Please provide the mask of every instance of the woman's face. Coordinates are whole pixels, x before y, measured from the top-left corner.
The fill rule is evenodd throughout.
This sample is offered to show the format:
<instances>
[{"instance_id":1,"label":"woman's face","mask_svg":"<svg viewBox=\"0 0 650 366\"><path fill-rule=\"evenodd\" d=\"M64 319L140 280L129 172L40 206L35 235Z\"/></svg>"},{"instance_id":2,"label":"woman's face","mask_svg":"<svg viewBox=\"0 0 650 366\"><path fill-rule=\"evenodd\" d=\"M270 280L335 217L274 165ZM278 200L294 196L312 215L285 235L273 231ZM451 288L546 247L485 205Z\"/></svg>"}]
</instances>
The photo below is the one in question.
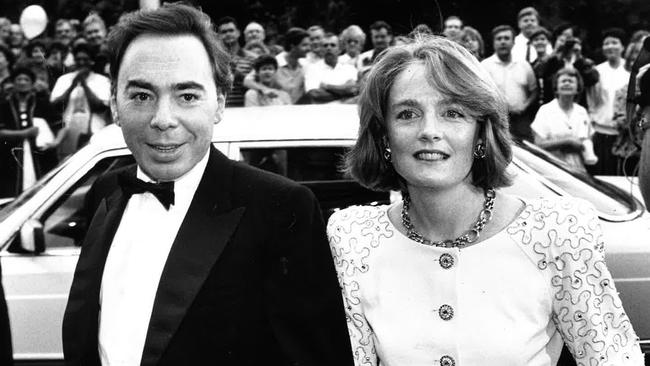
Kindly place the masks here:
<instances>
[{"instance_id":1,"label":"woman's face","mask_svg":"<svg viewBox=\"0 0 650 366\"><path fill-rule=\"evenodd\" d=\"M346 51L350 56L354 57L360 53L361 49L361 47L360 40L356 38L352 37L346 40L345 45Z\"/></svg>"},{"instance_id":2,"label":"woman's face","mask_svg":"<svg viewBox=\"0 0 650 366\"><path fill-rule=\"evenodd\" d=\"M563 96L567 96L576 97L578 90L578 81L575 76L563 74L558 77L557 84L557 88L556 92L558 97Z\"/></svg>"},{"instance_id":3,"label":"woman's face","mask_svg":"<svg viewBox=\"0 0 650 366\"><path fill-rule=\"evenodd\" d=\"M620 39L613 37L607 37L603 40L602 49L603 53L605 57L609 60L619 60L622 56L624 49Z\"/></svg>"},{"instance_id":4,"label":"woman's face","mask_svg":"<svg viewBox=\"0 0 650 366\"><path fill-rule=\"evenodd\" d=\"M468 35L463 38L463 42L465 46L472 54L477 55L478 55L480 45L478 41L475 37Z\"/></svg>"},{"instance_id":5,"label":"woman's face","mask_svg":"<svg viewBox=\"0 0 650 366\"><path fill-rule=\"evenodd\" d=\"M470 116L470 112L458 103L444 98L439 91L434 89L428 82L424 63L419 62L410 65L398 75L390 91L388 111L386 119L388 143L391 149L392 163L397 173L405 179L408 186L439 189L451 187L465 182L469 183L471 166L473 162L473 150L478 140L478 124L476 119Z\"/></svg>"},{"instance_id":6,"label":"woman's face","mask_svg":"<svg viewBox=\"0 0 650 366\"><path fill-rule=\"evenodd\" d=\"M258 76L260 80L263 84L267 85L271 84L272 81L276 71L276 68L272 65L263 65L259 68L258 75Z\"/></svg>"},{"instance_id":7,"label":"woman's face","mask_svg":"<svg viewBox=\"0 0 650 366\"><path fill-rule=\"evenodd\" d=\"M21 93L25 93L31 91L33 87L33 82L31 78L27 75L23 74L18 74L14 79L14 90L17 92Z\"/></svg>"}]
</instances>

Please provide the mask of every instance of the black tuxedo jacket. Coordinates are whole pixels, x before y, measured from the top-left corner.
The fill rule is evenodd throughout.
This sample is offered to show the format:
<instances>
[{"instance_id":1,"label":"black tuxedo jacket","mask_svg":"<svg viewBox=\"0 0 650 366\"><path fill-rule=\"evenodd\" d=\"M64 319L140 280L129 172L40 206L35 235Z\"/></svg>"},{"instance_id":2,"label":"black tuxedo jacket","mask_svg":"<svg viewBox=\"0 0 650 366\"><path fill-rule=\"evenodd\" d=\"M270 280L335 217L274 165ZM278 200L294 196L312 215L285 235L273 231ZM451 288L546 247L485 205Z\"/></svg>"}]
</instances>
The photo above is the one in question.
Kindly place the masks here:
<instances>
[{"instance_id":1,"label":"black tuxedo jacket","mask_svg":"<svg viewBox=\"0 0 650 366\"><path fill-rule=\"evenodd\" d=\"M352 356L341 296L318 203L308 189L284 178L229 160L212 147L207 167L168 256L157 290L142 356L141 365L352 365ZM63 347L67 365L99 365L98 336L99 292L106 258L127 201L117 184L116 173L98 180L89 193L90 203L96 210L84 241L74 277L63 322Z\"/></svg>"}]
</instances>

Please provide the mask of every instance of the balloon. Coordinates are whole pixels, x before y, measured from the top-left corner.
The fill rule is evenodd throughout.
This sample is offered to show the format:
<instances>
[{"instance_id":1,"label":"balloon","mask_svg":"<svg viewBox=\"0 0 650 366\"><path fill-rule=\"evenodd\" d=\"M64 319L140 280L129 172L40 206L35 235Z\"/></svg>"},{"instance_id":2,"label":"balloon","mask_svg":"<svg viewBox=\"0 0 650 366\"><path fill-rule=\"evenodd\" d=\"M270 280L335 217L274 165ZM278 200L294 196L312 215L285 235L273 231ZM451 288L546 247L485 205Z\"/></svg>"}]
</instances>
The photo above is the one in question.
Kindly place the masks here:
<instances>
[{"instance_id":1,"label":"balloon","mask_svg":"<svg viewBox=\"0 0 650 366\"><path fill-rule=\"evenodd\" d=\"M20 24L24 34L26 38L31 40L41 34L45 30L48 21L46 12L41 6L37 5L30 5L24 9L20 17Z\"/></svg>"}]
</instances>

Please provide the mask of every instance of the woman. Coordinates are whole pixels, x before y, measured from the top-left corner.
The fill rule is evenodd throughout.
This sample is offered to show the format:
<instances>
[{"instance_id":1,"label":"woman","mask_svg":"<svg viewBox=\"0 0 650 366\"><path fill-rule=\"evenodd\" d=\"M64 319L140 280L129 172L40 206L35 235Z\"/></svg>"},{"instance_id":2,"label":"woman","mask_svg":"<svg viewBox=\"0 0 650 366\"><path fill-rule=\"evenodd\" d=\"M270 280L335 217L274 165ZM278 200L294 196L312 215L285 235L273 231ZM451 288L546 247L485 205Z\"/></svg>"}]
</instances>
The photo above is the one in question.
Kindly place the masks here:
<instances>
[{"instance_id":1,"label":"woman","mask_svg":"<svg viewBox=\"0 0 650 366\"><path fill-rule=\"evenodd\" d=\"M464 26L462 31L460 39L463 45L480 61L483 59L484 52L485 52L483 39L481 35L475 28L468 26Z\"/></svg>"},{"instance_id":2,"label":"woman","mask_svg":"<svg viewBox=\"0 0 650 366\"><path fill-rule=\"evenodd\" d=\"M48 171L56 165L56 154L54 149L56 142L53 138L50 126L46 123L52 121L51 112L48 100L35 92L34 85L37 77L29 67L17 66L12 73L13 90L6 99L0 102L0 159L2 170L0 181L0 197L10 197L15 196L33 184L37 178ZM50 139L42 143L38 137L40 133L48 133L44 130L48 130ZM45 122L38 127L38 122ZM37 123L36 118L41 118Z\"/></svg>"},{"instance_id":3,"label":"woman","mask_svg":"<svg viewBox=\"0 0 650 366\"><path fill-rule=\"evenodd\" d=\"M340 40L342 47L345 51L338 59L338 63L353 65L359 71L362 66L359 56L365 43L366 35L360 27L356 25L351 25L343 30L340 36Z\"/></svg>"},{"instance_id":4,"label":"woman","mask_svg":"<svg viewBox=\"0 0 650 366\"><path fill-rule=\"evenodd\" d=\"M267 88L265 93L254 89L249 89L244 95L245 100L244 107L257 106L284 105L291 104L291 98L288 93L280 89L274 88L274 77L278 68L278 64L276 58L270 55L260 55L254 62L253 66L258 83L259 82ZM269 93L269 89L274 92Z\"/></svg>"},{"instance_id":5,"label":"woman","mask_svg":"<svg viewBox=\"0 0 650 366\"><path fill-rule=\"evenodd\" d=\"M531 126L535 134L535 144L547 150L576 170L586 172L585 163L591 165L598 161L593 152L593 147L590 143L593 132L589 116L586 109L575 102L577 96L583 88L583 83L579 73L575 69L565 68L558 71L554 78L553 87L555 91L556 98L550 102L541 106Z\"/></svg>"},{"instance_id":6,"label":"woman","mask_svg":"<svg viewBox=\"0 0 650 366\"><path fill-rule=\"evenodd\" d=\"M511 159L506 106L490 76L467 50L451 41L437 38L417 39L413 44L391 47L376 60L360 99L360 136L346 160L347 170L364 186L377 190L402 190L403 201L387 206L356 206L334 213L328 225L328 234L343 293L356 365L556 365L564 340L580 364L598 364L604 356L609 365L642 365L641 352L604 262L598 220L590 206L581 201L522 200L498 190L510 182L505 170Z\"/></svg>"}]
</instances>

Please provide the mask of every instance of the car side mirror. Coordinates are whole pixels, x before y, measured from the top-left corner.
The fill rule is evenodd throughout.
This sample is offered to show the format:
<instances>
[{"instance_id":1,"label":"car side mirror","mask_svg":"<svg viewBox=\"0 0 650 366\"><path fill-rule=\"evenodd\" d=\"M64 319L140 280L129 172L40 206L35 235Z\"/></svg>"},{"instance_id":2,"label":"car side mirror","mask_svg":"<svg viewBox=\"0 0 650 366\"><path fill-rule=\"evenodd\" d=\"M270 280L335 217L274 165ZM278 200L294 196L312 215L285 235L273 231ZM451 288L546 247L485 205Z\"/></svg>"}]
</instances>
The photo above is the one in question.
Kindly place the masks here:
<instances>
[{"instance_id":1,"label":"car side mirror","mask_svg":"<svg viewBox=\"0 0 650 366\"><path fill-rule=\"evenodd\" d=\"M22 249L35 254L39 254L45 251L45 247L44 242L43 225L39 220L35 219L28 219L22 226L20 230L20 236L21 240L20 242Z\"/></svg>"}]
</instances>

